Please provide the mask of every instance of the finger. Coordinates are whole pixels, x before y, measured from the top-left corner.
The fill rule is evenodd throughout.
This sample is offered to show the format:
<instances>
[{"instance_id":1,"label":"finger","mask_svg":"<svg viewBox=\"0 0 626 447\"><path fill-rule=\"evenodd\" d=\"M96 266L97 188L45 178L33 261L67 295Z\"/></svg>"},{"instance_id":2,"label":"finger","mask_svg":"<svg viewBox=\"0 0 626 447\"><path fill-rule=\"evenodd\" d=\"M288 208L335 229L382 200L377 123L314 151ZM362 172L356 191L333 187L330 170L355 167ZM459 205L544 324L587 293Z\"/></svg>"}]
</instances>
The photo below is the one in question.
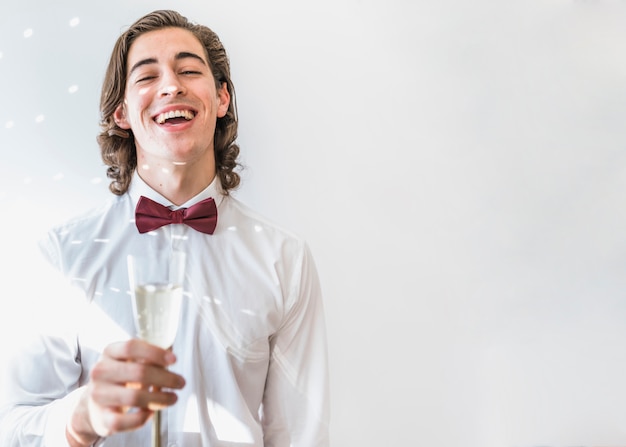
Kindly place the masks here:
<instances>
[{"instance_id":1,"label":"finger","mask_svg":"<svg viewBox=\"0 0 626 447\"><path fill-rule=\"evenodd\" d=\"M154 396L152 393L162 390L156 387L150 387L146 388L146 387L138 383L127 383L126 386L128 388L138 390L144 389L148 389L151 393L152 399L150 400L154 400ZM147 403L146 407L150 410L154 411L166 408L168 406L164 402L158 403L151 401ZM129 411L134 407L126 406L122 406L121 412L125 412Z\"/></svg>"},{"instance_id":2,"label":"finger","mask_svg":"<svg viewBox=\"0 0 626 447\"><path fill-rule=\"evenodd\" d=\"M183 377L162 367L148 364L127 361L121 362L100 362L94 366L90 374L92 381L96 383L101 382L113 383L124 386L132 383L134 387L145 388L152 387L176 389L180 389L184 387L185 381Z\"/></svg>"},{"instance_id":3,"label":"finger","mask_svg":"<svg viewBox=\"0 0 626 447\"><path fill-rule=\"evenodd\" d=\"M94 403L103 408L107 408L114 412L125 413L131 408L152 409L161 409L172 405L176 403L178 398L176 394L170 391L164 390L153 390L142 388L129 388L105 383L101 385L93 387L91 396Z\"/></svg>"},{"instance_id":4,"label":"finger","mask_svg":"<svg viewBox=\"0 0 626 447\"><path fill-rule=\"evenodd\" d=\"M115 433L134 430L144 425L154 413L152 411L144 409L137 409L131 412L119 412L108 409L104 409L102 413L102 423L99 431L100 436L109 436Z\"/></svg>"},{"instance_id":5,"label":"finger","mask_svg":"<svg viewBox=\"0 0 626 447\"><path fill-rule=\"evenodd\" d=\"M165 367L175 363L176 357L171 351L148 343L142 340L136 339L114 343L107 346L102 355L118 360L132 360Z\"/></svg>"}]
</instances>

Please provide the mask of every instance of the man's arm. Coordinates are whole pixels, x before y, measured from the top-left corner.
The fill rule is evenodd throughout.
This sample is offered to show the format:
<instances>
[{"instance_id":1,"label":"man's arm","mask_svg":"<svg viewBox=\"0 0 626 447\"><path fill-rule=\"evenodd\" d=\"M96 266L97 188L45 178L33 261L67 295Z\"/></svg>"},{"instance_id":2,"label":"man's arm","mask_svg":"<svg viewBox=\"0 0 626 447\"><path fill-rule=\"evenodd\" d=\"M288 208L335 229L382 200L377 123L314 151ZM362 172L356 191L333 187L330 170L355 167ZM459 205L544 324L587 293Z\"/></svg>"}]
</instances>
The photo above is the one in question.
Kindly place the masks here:
<instances>
[{"instance_id":1,"label":"man's arm","mask_svg":"<svg viewBox=\"0 0 626 447\"><path fill-rule=\"evenodd\" d=\"M0 445L5 446L25 447L45 445L64 445L65 434L64 430L65 422L80 395L78 382L81 371L75 346L70 337L32 336L19 342L19 347L14 350L12 356L3 362L3 387L0 397L2 401L0 409Z\"/></svg>"},{"instance_id":2,"label":"man's arm","mask_svg":"<svg viewBox=\"0 0 626 447\"><path fill-rule=\"evenodd\" d=\"M65 338L38 337L36 343L29 343L27 352L22 350L8 364L2 406L0 410L0 444L4 447L38 447L46 445L78 447L90 446L101 437L105 437L114 433L137 429L146 423L155 409L166 407L175 403L177 398L173 391L157 391L161 388L177 390L185 385L182 377L165 369L175 362L175 355L169 351L139 340L130 340L109 345L92 371L91 379L86 386L78 387L78 380L81 375L81 367L76 353ZM122 384L133 383L132 387Z\"/></svg>"},{"instance_id":3,"label":"man's arm","mask_svg":"<svg viewBox=\"0 0 626 447\"><path fill-rule=\"evenodd\" d=\"M293 295L290 299L288 312L285 321L271 340L271 357L263 404L263 423L265 444L274 447L292 446L297 447L324 447L329 445L329 385L326 330L320 284L314 262L308 248L304 246L299 258L294 261Z\"/></svg>"}]
</instances>

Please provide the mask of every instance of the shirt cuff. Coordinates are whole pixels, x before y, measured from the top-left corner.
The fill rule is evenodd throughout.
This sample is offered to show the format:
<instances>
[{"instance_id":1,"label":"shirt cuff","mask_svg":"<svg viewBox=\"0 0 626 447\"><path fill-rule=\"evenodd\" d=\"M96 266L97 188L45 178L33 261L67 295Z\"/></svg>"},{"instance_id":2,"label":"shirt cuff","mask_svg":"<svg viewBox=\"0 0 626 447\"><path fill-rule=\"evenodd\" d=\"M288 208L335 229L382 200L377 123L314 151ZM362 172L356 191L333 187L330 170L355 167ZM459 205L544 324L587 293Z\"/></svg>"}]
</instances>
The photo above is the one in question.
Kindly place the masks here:
<instances>
[{"instance_id":1,"label":"shirt cuff","mask_svg":"<svg viewBox=\"0 0 626 447\"><path fill-rule=\"evenodd\" d=\"M83 386L73 391L62 399L57 400L51 404L51 408L49 409L48 418L44 434L44 445L63 447L70 447L66 437L66 427L71 417L72 413L80 398L83 391Z\"/></svg>"}]
</instances>

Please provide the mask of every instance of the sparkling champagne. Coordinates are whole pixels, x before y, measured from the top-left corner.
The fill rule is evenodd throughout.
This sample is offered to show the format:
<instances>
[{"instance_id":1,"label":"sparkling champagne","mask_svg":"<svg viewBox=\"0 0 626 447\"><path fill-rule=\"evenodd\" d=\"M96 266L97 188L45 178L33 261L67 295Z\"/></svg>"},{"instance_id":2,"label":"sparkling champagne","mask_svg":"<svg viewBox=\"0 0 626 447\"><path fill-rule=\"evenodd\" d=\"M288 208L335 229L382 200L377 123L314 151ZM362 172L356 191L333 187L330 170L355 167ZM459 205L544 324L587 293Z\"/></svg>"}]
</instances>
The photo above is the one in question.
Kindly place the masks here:
<instances>
[{"instance_id":1,"label":"sparkling champagne","mask_svg":"<svg viewBox=\"0 0 626 447\"><path fill-rule=\"evenodd\" d=\"M178 285L166 284L145 284L136 287L134 303L138 336L149 343L165 348L171 347L176 336L183 293L182 287Z\"/></svg>"}]
</instances>

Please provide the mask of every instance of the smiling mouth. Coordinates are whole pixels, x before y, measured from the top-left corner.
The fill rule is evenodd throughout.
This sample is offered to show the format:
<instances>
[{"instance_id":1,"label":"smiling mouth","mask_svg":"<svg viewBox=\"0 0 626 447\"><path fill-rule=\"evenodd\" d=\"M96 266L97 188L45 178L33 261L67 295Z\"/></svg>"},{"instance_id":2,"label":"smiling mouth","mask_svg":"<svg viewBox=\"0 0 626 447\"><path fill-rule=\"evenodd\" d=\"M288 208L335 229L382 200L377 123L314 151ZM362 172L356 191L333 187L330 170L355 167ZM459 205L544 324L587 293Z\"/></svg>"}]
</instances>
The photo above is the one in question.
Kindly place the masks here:
<instances>
[{"instance_id":1,"label":"smiling mouth","mask_svg":"<svg viewBox=\"0 0 626 447\"><path fill-rule=\"evenodd\" d=\"M193 120L195 113L189 110L174 110L157 115L154 119L158 124L163 124L167 122L174 124L181 122Z\"/></svg>"}]
</instances>

